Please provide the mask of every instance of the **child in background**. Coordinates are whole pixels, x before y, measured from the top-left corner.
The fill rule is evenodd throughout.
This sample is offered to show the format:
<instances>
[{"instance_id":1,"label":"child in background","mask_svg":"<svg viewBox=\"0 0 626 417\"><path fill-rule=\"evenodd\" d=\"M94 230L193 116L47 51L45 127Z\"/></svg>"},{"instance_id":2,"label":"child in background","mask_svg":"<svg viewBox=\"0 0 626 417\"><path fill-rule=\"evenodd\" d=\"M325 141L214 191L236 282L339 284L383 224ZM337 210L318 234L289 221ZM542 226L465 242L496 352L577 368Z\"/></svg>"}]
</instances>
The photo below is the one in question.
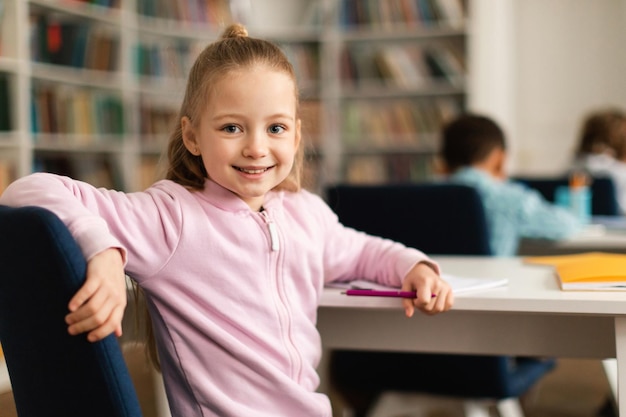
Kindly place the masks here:
<instances>
[{"instance_id":1,"label":"child in background","mask_svg":"<svg viewBox=\"0 0 626 417\"><path fill-rule=\"evenodd\" d=\"M494 121L484 116L479 115L465 114L451 121L443 128L440 155L443 173L447 175L449 180L475 187L481 195L485 210L490 234L490 244L493 254L497 256L512 256L516 255L520 238L525 237L553 239L565 238L579 231L582 226L581 221L569 211L548 202L537 192L521 185L507 180L507 175L505 171L506 149L504 133Z\"/></svg>"},{"instance_id":2,"label":"child in background","mask_svg":"<svg viewBox=\"0 0 626 417\"><path fill-rule=\"evenodd\" d=\"M622 214L626 214L626 113L617 109L607 109L595 111L587 115L581 127L575 164L576 169L583 169L594 176L608 176L613 180L617 193L619 209Z\"/></svg>"},{"instance_id":3,"label":"child in background","mask_svg":"<svg viewBox=\"0 0 626 417\"><path fill-rule=\"evenodd\" d=\"M325 282L363 278L417 292L415 300L403 300L406 316L411 316L416 308L430 314L448 310L454 301L450 286L439 277L438 266L422 252L342 226L322 199L300 188L303 149L298 112L298 93L293 69L280 49L269 42L248 37L243 25L232 25L199 55L190 73L178 124L168 144L169 167L166 178L142 192L127 193L95 188L88 184L52 174L33 174L13 182L0 198L0 204L12 206L39 205L53 210L68 226L89 262L86 282L69 303L68 330L71 334L87 333L88 340L96 341L113 332L121 335L121 321L126 301L125 270L144 292L149 308L171 411L173 416L249 416L332 416L328 397L315 392L319 382L316 370L321 354L320 336L316 328L317 308Z\"/></svg>"}]
</instances>

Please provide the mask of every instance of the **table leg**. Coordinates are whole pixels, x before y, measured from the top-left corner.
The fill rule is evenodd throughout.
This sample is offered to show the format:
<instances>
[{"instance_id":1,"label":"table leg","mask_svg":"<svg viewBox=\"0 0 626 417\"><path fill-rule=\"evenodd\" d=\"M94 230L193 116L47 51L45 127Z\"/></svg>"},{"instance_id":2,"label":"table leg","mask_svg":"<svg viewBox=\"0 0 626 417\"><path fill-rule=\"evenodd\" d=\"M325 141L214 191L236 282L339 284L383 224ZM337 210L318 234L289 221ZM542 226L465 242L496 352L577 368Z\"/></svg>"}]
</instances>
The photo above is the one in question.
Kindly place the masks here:
<instances>
[{"instance_id":1,"label":"table leg","mask_svg":"<svg viewBox=\"0 0 626 417\"><path fill-rule=\"evenodd\" d=\"M616 347L617 369L617 400L619 415L621 417L626 417L626 317L615 317L615 339Z\"/></svg>"}]
</instances>

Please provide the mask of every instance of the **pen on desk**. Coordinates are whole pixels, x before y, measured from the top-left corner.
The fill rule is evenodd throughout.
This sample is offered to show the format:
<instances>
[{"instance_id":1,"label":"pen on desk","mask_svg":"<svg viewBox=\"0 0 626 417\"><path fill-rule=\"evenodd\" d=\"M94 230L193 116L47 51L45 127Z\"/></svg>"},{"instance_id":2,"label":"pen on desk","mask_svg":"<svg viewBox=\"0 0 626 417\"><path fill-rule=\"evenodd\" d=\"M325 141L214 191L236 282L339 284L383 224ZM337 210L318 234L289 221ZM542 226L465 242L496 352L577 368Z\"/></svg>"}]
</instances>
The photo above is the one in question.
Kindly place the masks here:
<instances>
[{"instance_id":1,"label":"pen on desk","mask_svg":"<svg viewBox=\"0 0 626 417\"><path fill-rule=\"evenodd\" d=\"M387 290L383 291L379 290L359 289L349 289L342 293L351 296L368 296L385 297L408 298L416 298L416 291ZM437 295L433 294L430 296L434 297Z\"/></svg>"}]
</instances>

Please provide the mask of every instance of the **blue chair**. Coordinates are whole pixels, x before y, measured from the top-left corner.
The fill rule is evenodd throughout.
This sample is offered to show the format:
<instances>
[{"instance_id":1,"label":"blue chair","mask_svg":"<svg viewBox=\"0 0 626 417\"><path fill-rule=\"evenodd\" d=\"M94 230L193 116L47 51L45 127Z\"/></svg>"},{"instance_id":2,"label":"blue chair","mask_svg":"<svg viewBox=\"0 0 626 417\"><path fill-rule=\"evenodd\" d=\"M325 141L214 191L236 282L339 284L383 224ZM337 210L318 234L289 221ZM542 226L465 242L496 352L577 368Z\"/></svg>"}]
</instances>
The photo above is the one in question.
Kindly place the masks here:
<instances>
[{"instance_id":1,"label":"blue chair","mask_svg":"<svg viewBox=\"0 0 626 417\"><path fill-rule=\"evenodd\" d=\"M592 195L591 202L591 215L615 216L619 215L619 211L616 188L613 179L606 177L593 177L590 187ZM516 177L511 179L528 187L536 190L548 201L554 202L556 189L561 186L567 186L570 180L566 177L552 177L548 178L530 177Z\"/></svg>"},{"instance_id":2,"label":"blue chair","mask_svg":"<svg viewBox=\"0 0 626 417\"><path fill-rule=\"evenodd\" d=\"M341 395L356 417L365 416L382 392L393 391L433 394L464 399L466 416L489 416L488 405L495 404L502 415L522 416L519 397L527 391L543 376L556 365L553 359L528 358L504 356L435 354L340 350L332 352L330 360L331 386ZM395 240L430 254L487 256L491 254L485 214L481 199L476 190L468 186L443 183L369 186L337 185L327 189L327 200L343 224L366 232Z\"/></svg>"},{"instance_id":3,"label":"blue chair","mask_svg":"<svg viewBox=\"0 0 626 417\"><path fill-rule=\"evenodd\" d=\"M62 416L67 417L141 417L142 414L136 393L117 340L113 335L95 343L89 343L84 335L70 336L64 321L69 300L85 280L86 262L78 246L63 223L52 212L36 207L12 208L0 206L0 341L5 355L17 411L20 417Z\"/></svg>"}]
</instances>

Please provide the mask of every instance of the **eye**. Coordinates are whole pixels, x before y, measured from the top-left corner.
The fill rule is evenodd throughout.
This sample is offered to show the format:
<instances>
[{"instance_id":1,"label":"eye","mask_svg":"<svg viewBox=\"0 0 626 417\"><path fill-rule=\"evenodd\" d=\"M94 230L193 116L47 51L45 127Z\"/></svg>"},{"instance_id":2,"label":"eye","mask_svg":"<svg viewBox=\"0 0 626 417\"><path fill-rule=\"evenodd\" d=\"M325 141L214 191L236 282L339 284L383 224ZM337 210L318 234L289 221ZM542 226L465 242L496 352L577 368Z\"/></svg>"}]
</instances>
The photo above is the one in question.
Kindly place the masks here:
<instances>
[{"instance_id":1,"label":"eye","mask_svg":"<svg viewBox=\"0 0 626 417\"><path fill-rule=\"evenodd\" d=\"M221 130L227 133L232 133L232 134L241 132L241 130L238 126L234 125L227 125L223 127L222 126Z\"/></svg>"},{"instance_id":2,"label":"eye","mask_svg":"<svg viewBox=\"0 0 626 417\"><path fill-rule=\"evenodd\" d=\"M284 126L276 124L269 127L268 131L272 134L279 134L285 131L285 130Z\"/></svg>"}]
</instances>

